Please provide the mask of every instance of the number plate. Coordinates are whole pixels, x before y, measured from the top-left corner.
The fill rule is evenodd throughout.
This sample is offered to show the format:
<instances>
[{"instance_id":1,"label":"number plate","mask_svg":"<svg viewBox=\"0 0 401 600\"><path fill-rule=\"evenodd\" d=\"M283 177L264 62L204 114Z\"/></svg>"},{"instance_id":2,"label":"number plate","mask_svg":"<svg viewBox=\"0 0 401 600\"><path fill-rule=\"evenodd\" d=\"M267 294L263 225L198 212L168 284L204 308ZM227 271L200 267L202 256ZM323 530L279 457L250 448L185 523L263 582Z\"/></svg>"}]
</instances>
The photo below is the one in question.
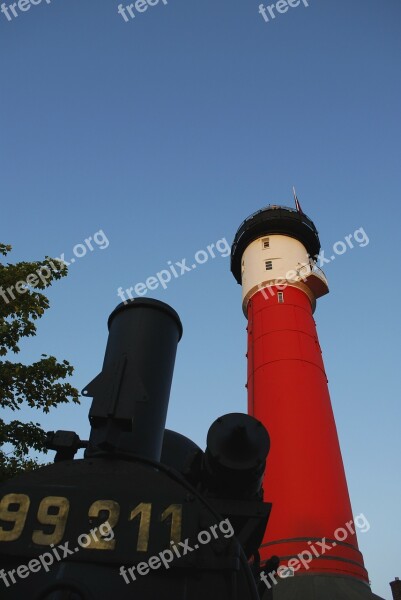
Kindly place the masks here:
<instances>
[{"instance_id":1,"label":"number plate","mask_svg":"<svg viewBox=\"0 0 401 600\"><path fill-rule=\"evenodd\" d=\"M50 549L65 545L72 552L65 556L72 560L95 560L113 562L144 560L171 546L171 542L177 543L197 534L196 502L189 503L181 498L172 498L160 492L156 500L147 494L122 497L118 494L91 493L63 486L30 487L29 493L17 492L6 493L0 500L0 553L23 556L37 556Z\"/></svg>"}]
</instances>

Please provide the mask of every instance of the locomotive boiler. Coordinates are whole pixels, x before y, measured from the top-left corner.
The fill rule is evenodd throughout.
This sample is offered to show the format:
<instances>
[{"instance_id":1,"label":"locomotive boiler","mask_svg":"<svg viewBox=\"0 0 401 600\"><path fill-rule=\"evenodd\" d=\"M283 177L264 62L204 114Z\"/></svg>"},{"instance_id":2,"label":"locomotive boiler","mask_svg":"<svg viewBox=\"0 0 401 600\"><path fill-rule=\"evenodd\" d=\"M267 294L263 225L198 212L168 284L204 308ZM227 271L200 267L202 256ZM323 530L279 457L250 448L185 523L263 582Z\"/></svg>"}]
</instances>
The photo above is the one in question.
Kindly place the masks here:
<instances>
[{"instance_id":1,"label":"locomotive boiler","mask_svg":"<svg viewBox=\"0 0 401 600\"><path fill-rule=\"evenodd\" d=\"M245 414L233 413L219 417L209 429L205 452L183 435L165 428L170 391L177 346L182 334L182 326L178 315L171 307L160 301L140 298L119 305L108 319L109 336L102 371L83 391L83 395L93 398L89 414L91 429L88 441L81 441L74 432L60 431L48 433L48 447L56 451L55 462L3 483L0 488L0 598L6 600L157 600L256 600L269 595L264 585L260 589L258 553L272 506L263 500L262 483L270 441L268 433L259 420ZM79 448L85 448L83 459L74 459Z\"/></svg>"}]
</instances>

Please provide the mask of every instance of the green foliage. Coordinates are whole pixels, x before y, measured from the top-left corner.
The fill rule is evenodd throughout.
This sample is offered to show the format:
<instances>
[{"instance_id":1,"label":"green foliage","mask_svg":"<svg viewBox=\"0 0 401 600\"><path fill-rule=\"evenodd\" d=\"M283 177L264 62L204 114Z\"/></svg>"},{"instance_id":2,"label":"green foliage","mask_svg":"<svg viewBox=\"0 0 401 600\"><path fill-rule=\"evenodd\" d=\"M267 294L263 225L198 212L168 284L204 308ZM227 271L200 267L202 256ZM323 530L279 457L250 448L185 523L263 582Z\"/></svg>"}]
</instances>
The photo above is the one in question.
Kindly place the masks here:
<instances>
[{"instance_id":1,"label":"green foliage","mask_svg":"<svg viewBox=\"0 0 401 600\"><path fill-rule=\"evenodd\" d=\"M0 357L5 356L10 351L16 354L20 351L19 342L22 338L36 335L36 320L40 318L49 307L48 298L38 290L43 290L59 279L67 275L67 266L61 261L46 256L44 261L26 262L0 264ZM21 409L24 404L47 413L51 408L70 401L78 402L79 391L63 380L72 375L73 367L65 360L59 363L55 357L42 354L41 359L29 365L0 359L0 407L15 411ZM17 420L6 423L0 418L0 482L24 471L35 469L38 465L37 460L27 457L30 450L45 452L45 433L38 423L23 423ZM11 249L9 245L0 244L0 255L6 256ZM3 449L5 443L13 449L6 453ZM37 275L41 272L43 277Z\"/></svg>"}]
</instances>

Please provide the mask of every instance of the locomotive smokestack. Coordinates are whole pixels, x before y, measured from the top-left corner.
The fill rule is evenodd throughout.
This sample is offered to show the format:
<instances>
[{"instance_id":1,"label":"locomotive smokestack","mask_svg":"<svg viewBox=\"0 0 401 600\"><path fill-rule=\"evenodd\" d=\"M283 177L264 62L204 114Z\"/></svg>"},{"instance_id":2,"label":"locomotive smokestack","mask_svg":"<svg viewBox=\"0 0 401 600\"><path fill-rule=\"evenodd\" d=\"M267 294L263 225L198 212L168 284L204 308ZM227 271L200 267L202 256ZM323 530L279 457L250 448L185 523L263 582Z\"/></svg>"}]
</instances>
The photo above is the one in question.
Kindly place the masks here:
<instances>
[{"instance_id":1,"label":"locomotive smokestack","mask_svg":"<svg viewBox=\"0 0 401 600\"><path fill-rule=\"evenodd\" d=\"M108 319L109 336L102 371L83 391L84 395L94 397L88 417L92 428L86 457L101 451L121 451L128 452L159 461L161 452L177 346L182 334L182 325L178 315L170 306L157 300L140 298L118 305Z\"/></svg>"}]
</instances>

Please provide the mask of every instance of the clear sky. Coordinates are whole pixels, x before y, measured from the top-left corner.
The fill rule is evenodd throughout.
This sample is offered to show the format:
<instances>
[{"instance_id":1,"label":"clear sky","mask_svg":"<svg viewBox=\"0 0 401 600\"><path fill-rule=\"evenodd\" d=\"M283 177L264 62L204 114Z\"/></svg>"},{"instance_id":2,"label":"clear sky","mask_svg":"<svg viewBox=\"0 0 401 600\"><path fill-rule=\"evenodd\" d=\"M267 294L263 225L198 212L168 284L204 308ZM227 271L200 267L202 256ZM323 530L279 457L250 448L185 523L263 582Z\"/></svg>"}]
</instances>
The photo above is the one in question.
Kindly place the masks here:
<instances>
[{"instance_id":1,"label":"clear sky","mask_svg":"<svg viewBox=\"0 0 401 600\"><path fill-rule=\"evenodd\" d=\"M291 187L295 183L302 208L316 223L326 256L331 256L333 245L361 227L370 239L324 265L331 292L319 301L316 317L354 512L364 513L372 528L358 537L375 593L391 598L388 582L401 574L400 391L400 145L401 3L397 0L309 0L266 22L258 10L260 0L167 0L126 21L117 11L118 0L45 0L10 19L0 12L1 101L0 112L0 241L14 245L9 261L42 259L46 255L71 257L84 251L78 244L98 232L94 249L71 264L68 277L50 288L51 308L39 324L37 337L23 344L22 360L37 360L43 351L71 361L76 366L73 382L80 389L100 371L107 337L106 317L118 302L117 288L134 286L184 258L191 265L196 252L224 238L230 243L242 219L268 203L292 204ZM148 294L172 305L181 316L185 332L178 351L167 425L203 445L212 420L225 412L246 411L246 322L241 310L241 291L231 275L223 241L222 253ZM21 417L41 422L46 429L73 429L87 439L89 401L83 398L81 406L61 407L47 416L26 411Z\"/></svg>"}]
</instances>

